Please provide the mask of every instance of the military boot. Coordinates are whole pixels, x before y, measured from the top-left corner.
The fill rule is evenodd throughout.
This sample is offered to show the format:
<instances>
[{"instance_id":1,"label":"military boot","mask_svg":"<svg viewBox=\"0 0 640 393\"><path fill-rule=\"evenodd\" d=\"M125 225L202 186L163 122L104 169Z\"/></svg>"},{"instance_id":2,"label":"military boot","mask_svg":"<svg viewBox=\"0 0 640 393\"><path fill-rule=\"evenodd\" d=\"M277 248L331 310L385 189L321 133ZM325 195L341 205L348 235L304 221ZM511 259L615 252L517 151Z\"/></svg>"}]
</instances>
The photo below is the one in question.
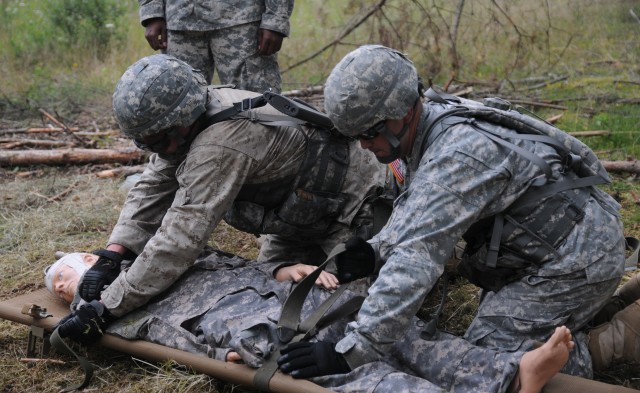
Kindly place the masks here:
<instances>
[{"instance_id":1,"label":"military boot","mask_svg":"<svg viewBox=\"0 0 640 393\"><path fill-rule=\"evenodd\" d=\"M594 370L601 370L606 368L615 360L622 360L636 362L640 362L640 299L633 303L614 315L611 321L596 327L589 332L589 348L592 358Z\"/></svg>"},{"instance_id":2,"label":"military boot","mask_svg":"<svg viewBox=\"0 0 640 393\"><path fill-rule=\"evenodd\" d=\"M638 273L617 290L614 296L618 296L620 299L624 301L627 306L631 304L640 298L640 273Z\"/></svg>"},{"instance_id":3,"label":"military boot","mask_svg":"<svg viewBox=\"0 0 640 393\"><path fill-rule=\"evenodd\" d=\"M614 294L593 319L591 323L594 326L598 326L611 320L616 313L622 310L640 298L640 273L635 275L617 290Z\"/></svg>"},{"instance_id":4,"label":"military boot","mask_svg":"<svg viewBox=\"0 0 640 393\"><path fill-rule=\"evenodd\" d=\"M542 388L542 393L631 393L638 392L637 390L616 385L609 384L602 382L565 374L558 373Z\"/></svg>"}]
</instances>

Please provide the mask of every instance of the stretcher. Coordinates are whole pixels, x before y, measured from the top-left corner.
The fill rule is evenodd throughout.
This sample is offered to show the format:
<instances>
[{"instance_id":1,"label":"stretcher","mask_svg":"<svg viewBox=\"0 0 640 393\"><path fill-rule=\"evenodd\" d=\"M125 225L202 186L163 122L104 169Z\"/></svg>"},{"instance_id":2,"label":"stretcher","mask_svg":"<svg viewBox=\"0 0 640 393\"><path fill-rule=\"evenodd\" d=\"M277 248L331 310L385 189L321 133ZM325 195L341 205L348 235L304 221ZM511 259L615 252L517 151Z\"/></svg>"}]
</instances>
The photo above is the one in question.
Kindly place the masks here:
<instances>
[{"instance_id":1,"label":"stretcher","mask_svg":"<svg viewBox=\"0 0 640 393\"><path fill-rule=\"evenodd\" d=\"M229 363L144 341L130 341L111 335L106 335L97 343L107 348L151 361L161 362L171 360L197 371L221 380L240 385L255 388L253 381L257 370L244 365ZM38 350L37 337L43 337L42 332L51 332L59 319L69 313L68 305L43 288L39 290L0 302L0 318L29 326L31 327L28 345L29 352ZM632 389L558 373L543 389L543 393L631 393L639 391ZM277 371L269 382L269 390L278 393L327 393L331 391L309 381L294 379ZM46 340L39 345L48 346Z\"/></svg>"},{"instance_id":2,"label":"stretcher","mask_svg":"<svg viewBox=\"0 0 640 393\"><path fill-rule=\"evenodd\" d=\"M224 362L199 355L140 340L133 341L127 340L111 335L105 335L98 343L99 345L143 359L159 362L170 360L189 367L194 370L228 382L253 388L253 378L257 370L244 365ZM51 332L59 319L69 313L69 308L67 304L44 289L39 290L0 302L0 318L29 326L31 327L28 345L29 352L48 346L48 341L37 343L38 336L42 337L42 332ZM283 393L298 393L302 392L317 393L330 393L331 391L309 381L294 379L277 371L269 382L269 388L272 392Z\"/></svg>"}]
</instances>

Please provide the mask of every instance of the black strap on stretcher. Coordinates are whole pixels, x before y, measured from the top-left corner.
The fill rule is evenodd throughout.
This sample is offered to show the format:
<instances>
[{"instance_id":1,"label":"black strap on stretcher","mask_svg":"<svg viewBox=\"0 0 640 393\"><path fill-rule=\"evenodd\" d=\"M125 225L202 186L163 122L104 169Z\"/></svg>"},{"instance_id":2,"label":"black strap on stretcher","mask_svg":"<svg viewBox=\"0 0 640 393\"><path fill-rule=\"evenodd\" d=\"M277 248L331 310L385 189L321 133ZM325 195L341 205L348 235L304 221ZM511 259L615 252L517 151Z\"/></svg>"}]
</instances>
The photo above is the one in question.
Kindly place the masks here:
<instances>
[{"instance_id":1,"label":"black strap on stretcher","mask_svg":"<svg viewBox=\"0 0 640 393\"><path fill-rule=\"evenodd\" d=\"M277 360L280 356L280 347L286 344L304 340L316 334L319 329L359 310L364 299L361 295L350 299L329 313L327 312L335 302L349 286L349 284L341 285L308 317L303 321L299 321L304 301L314 285L316 280L327 265L335 256L345 251L345 246L341 242L329 254L326 260L300 282L292 291L284 303L277 328L277 334L280 340L280 345L265 360L264 364L257 371L253 380L253 385L260 390L269 391L269 382L278 369Z\"/></svg>"},{"instance_id":2,"label":"black strap on stretcher","mask_svg":"<svg viewBox=\"0 0 640 393\"><path fill-rule=\"evenodd\" d=\"M86 358L75 353L64 341L59 335L57 327L49 338L50 343L58 352L75 357L84 371L84 379L81 383L70 385L60 390L59 392L69 392L82 389L90 384L93 374L93 367Z\"/></svg>"}]
</instances>

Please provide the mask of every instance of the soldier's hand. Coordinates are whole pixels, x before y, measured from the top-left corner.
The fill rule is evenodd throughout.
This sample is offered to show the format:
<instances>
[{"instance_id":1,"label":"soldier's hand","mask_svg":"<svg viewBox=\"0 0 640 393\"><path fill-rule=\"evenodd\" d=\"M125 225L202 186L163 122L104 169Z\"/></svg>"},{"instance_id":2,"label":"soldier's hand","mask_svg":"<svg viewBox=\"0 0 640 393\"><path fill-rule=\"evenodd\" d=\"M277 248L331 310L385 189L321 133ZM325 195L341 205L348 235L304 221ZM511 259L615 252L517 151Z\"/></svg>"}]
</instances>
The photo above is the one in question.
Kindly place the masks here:
<instances>
[{"instance_id":1,"label":"soldier's hand","mask_svg":"<svg viewBox=\"0 0 640 393\"><path fill-rule=\"evenodd\" d=\"M278 52L281 48L284 36L284 35L278 32L270 30L264 29L259 29L258 38L258 54L262 56L268 56Z\"/></svg>"},{"instance_id":2,"label":"soldier's hand","mask_svg":"<svg viewBox=\"0 0 640 393\"><path fill-rule=\"evenodd\" d=\"M101 292L105 286L111 284L119 274L122 260L122 255L116 252L105 250L96 250L92 253L99 256L98 261L88 270L83 275L78 288L78 292L83 300L89 302L93 300L100 299Z\"/></svg>"},{"instance_id":3,"label":"soldier's hand","mask_svg":"<svg viewBox=\"0 0 640 393\"><path fill-rule=\"evenodd\" d=\"M115 319L104 306L101 302L95 300L81 306L73 313L60 320L56 327L61 338L67 337L83 345L89 345L95 343L102 337L105 327Z\"/></svg>"},{"instance_id":4,"label":"soldier's hand","mask_svg":"<svg viewBox=\"0 0 640 393\"><path fill-rule=\"evenodd\" d=\"M166 23L165 19L161 18L153 18L145 21L145 37L149 44L152 49L157 50L162 50L167 48L167 30Z\"/></svg>"},{"instance_id":5,"label":"soldier's hand","mask_svg":"<svg viewBox=\"0 0 640 393\"><path fill-rule=\"evenodd\" d=\"M285 373L289 374L294 378L308 378L326 375L349 373L351 369L344 358L343 355L335 351L335 343L327 342L295 342L286 346L281 349L281 356L277 360L280 370Z\"/></svg>"},{"instance_id":6,"label":"soldier's hand","mask_svg":"<svg viewBox=\"0 0 640 393\"><path fill-rule=\"evenodd\" d=\"M336 256L336 260L337 276L340 283L346 283L369 275L374 272L375 264L375 253L371 245L360 237L351 237L345 244L345 251Z\"/></svg>"}]
</instances>

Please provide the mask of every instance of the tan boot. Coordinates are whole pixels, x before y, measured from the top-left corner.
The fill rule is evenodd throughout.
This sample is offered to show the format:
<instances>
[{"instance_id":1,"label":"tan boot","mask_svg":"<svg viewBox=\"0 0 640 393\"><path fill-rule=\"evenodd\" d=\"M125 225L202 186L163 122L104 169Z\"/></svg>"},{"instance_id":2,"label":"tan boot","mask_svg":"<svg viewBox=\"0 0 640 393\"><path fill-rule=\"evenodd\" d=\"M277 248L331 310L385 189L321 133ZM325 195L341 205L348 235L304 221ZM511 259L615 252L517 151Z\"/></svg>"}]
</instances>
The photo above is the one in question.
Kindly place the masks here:
<instances>
[{"instance_id":1,"label":"tan boot","mask_svg":"<svg viewBox=\"0 0 640 393\"><path fill-rule=\"evenodd\" d=\"M640 273L638 273L619 288L592 320L592 325L595 326L605 323L611 320L616 313L622 310L640 298Z\"/></svg>"},{"instance_id":2,"label":"tan boot","mask_svg":"<svg viewBox=\"0 0 640 393\"><path fill-rule=\"evenodd\" d=\"M618 289L614 295L619 297L627 305L629 305L639 299L640 299L640 273L638 273L629 280L622 286Z\"/></svg>"},{"instance_id":3,"label":"tan boot","mask_svg":"<svg viewBox=\"0 0 640 393\"><path fill-rule=\"evenodd\" d=\"M592 358L594 370L601 370L606 368L615 360L623 360L635 362L640 362L640 300L638 300L613 316L611 321L596 327L589 332L589 348Z\"/></svg>"},{"instance_id":4,"label":"tan boot","mask_svg":"<svg viewBox=\"0 0 640 393\"><path fill-rule=\"evenodd\" d=\"M542 390L542 393L635 393L639 391L621 386L608 384L606 383L587 379L565 374L560 374L560 373L555 376L546 384Z\"/></svg>"}]
</instances>

